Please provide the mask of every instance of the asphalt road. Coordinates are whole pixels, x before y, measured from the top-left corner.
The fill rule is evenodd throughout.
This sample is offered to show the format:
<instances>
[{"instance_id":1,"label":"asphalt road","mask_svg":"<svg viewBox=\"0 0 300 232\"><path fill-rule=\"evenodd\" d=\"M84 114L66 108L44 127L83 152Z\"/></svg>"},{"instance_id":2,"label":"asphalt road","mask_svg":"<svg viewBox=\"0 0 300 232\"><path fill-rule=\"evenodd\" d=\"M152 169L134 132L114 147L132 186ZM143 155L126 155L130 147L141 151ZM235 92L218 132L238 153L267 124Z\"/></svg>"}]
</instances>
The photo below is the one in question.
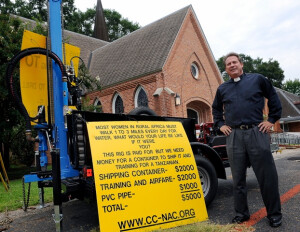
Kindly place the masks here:
<instances>
[{"instance_id":1,"label":"asphalt road","mask_svg":"<svg viewBox=\"0 0 300 232\"><path fill-rule=\"evenodd\" d=\"M290 232L300 232L300 194L299 190L300 180L300 149L292 150L288 149L280 153L274 154L275 161L279 178L280 195L282 196L289 191L291 193L295 192L295 186L298 187L298 193L282 204L283 222L281 227L273 228L269 226L267 218L263 218L253 225L257 232L267 232L271 231ZM208 208L208 214L211 221L222 224L230 223L233 217L235 216L233 208L233 202L232 181L230 169L227 169L227 180L219 180L219 186L216 198ZM254 214L264 207L257 180L251 167L247 173L248 201L251 217L249 218L255 221Z\"/></svg>"},{"instance_id":2,"label":"asphalt road","mask_svg":"<svg viewBox=\"0 0 300 232\"><path fill-rule=\"evenodd\" d=\"M252 169L248 169L247 179L248 191L248 199L251 216L251 220L254 224L253 226L257 232L267 232L271 231L282 232L300 232L300 194L299 190L300 180L300 149L289 150L285 150L281 153L274 154L274 156L279 176L280 193L284 198L284 203L282 204L283 220L282 226L278 228L274 228L270 227L267 218L257 219L257 212L264 207L257 182ZM97 206L94 204L90 204L80 201L72 201L63 204L63 231L68 232L90 231L92 229L97 228L99 224L97 212ZM9 226L8 232L50 232L55 231L55 224L52 218L53 210L52 205L42 209L29 209L29 212L25 213L22 210L14 212L10 212L9 217L13 219ZM235 215L233 210L232 183L230 169L227 169L227 180L220 180L217 196L211 205L207 209L210 221L221 224L228 224ZM0 218L5 215L1 214ZM298 185L298 190L296 189ZM0 229L1 232L1 224Z\"/></svg>"}]
</instances>

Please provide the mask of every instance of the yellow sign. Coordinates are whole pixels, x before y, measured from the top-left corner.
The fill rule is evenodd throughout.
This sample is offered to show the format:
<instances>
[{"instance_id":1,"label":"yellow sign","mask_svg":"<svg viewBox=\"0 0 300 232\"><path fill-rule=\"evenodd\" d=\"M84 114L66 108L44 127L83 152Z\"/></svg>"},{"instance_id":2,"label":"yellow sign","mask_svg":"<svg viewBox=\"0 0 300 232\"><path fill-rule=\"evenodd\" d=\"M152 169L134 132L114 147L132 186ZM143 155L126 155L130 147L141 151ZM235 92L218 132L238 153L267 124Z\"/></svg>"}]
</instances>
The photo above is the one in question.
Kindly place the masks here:
<instances>
[{"instance_id":1,"label":"yellow sign","mask_svg":"<svg viewBox=\"0 0 300 232\"><path fill-rule=\"evenodd\" d=\"M102 232L129 231L149 231L193 223L209 219L207 213L196 164L188 139L180 122L174 122L115 121L111 122L88 122L87 124L92 155L95 180L100 228Z\"/></svg>"},{"instance_id":2,"label":"yellow sign","mask_svg":"<svg viewBox=\"0 0 300 232\"><path fill-rule=\"evenodd\" d=\"M47 111L48 101L47 74L47 67L46 56L42 55L35 54L33 55L27 56L20 61L20 84L21 88L22 100L28 112L31 117L35 117L38 112L38 105L44 105L46 110ZM33 47L37 47L46 48L46 37L42 35L37 34L27 30L24 30L21 50ZM73 46L74 45L65 44L66 62L67 65L70 65L71 58L80 55L80 48ZM77 73L79 61L77 58L72 60L74 65L75 73ZM47 112L46 113L47 118Z\"/></svg>"},{"instance_id":3,"label":"yellow sign","mask_svg":"<svg viewBox=\"0 0 300 232\"><path fill-rule=\"evenodd\" d=\"M28 112L31 117L35 117L37 114L39 105L44 105L47 112L48 100L47 75L47 71L46 56L42 55L34 54L36 55L31 55L24 58L20 61L20 85L21 89L22 101ZM22 46L21 49L23 50L27 48L33 47L37 47L46 48L46 37L29 31L25 30L23 34Z\"/></svg>"}]
</instances>

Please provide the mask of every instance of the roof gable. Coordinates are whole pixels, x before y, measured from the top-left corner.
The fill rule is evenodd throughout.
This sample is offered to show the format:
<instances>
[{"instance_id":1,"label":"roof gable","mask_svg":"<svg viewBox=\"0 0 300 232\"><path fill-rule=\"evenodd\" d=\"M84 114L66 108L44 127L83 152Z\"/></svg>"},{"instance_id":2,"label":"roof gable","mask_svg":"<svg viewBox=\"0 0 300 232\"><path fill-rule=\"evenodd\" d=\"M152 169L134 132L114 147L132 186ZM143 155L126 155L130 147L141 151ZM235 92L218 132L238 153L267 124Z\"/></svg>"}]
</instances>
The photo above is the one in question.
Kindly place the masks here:
<instances>
[{"instance_id":1,"label":"roof gable","mask_svg":"<svg viewBox=\"0 0 300 232\"><path fill-rule=\"evenodd\" d=\"M156 72L161 71L183 22L186 16L188 11L191 6L188 6L171 14L134 32L92 52L92 58L90 68L90 73L94 76L99 76L101 84L103 88L107 87Z\"/></svg>"},{"instance_id":2,"label":"roof gable","mask_svg":"<svg viewBox=\"0 0 300 232\"><path fill-rule=\"evenodd\" d=\"M281 118L285 118L296 117L300 116L300 111L296 105L294 104L300 102L300 98L299 96L283 90L278 88L275 88L279 98L281 102L282 108L282 114Z\"/></svg>"}]
</instances>

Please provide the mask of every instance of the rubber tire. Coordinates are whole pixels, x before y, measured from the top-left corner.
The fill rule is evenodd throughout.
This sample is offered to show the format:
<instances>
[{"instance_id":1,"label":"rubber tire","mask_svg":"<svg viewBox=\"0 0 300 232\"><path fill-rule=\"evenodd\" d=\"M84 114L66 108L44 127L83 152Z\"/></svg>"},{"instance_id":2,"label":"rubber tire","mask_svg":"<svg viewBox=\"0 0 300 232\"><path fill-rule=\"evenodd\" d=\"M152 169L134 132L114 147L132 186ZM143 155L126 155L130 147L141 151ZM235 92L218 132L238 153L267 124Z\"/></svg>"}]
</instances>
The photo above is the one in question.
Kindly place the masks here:
<instances>
[{"instance_id":1,"label":"rubber tire","mask_svg":"<svg viewBox=\"0 0 300 232\"><path fill-rule=\"evenodd\" d=\"M139 107L135 108L127 114L132 115L142 115L157 116L157 114L151 109L147 107Z\"/></svg>"},{"instance_id":2,"label":"rubber tire","mask_svg":"<svg viewBox=\"0 0 300 232\"><path fill-rule=\"evenodd\" d=\"M215 168L214 167L209 160L204 157L197 157L197 166L203 193L205 200L206 206L210 205L210 204L214 199L216 195L218 187L218 180Z\"/></svg>"}]
</instances>

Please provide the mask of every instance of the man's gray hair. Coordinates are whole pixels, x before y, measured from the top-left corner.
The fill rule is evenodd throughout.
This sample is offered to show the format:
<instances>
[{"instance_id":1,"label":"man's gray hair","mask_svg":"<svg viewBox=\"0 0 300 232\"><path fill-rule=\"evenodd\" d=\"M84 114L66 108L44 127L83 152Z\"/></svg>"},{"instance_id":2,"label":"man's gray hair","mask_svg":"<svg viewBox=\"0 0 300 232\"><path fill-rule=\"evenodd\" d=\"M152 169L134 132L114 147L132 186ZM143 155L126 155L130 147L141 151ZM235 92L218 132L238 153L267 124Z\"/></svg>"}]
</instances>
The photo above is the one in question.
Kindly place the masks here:
<instances>
[{"instance_id":1,"label":"man's gray hair","mask_svg":"<svg viewBox=\"0 0 300 232\"><path fill-rule=\"evenodd\" d=\"M238 55L240 54L233 52L232 52L228 53L228 54L224 56L223 61L223 62L226 67L226 61L228 57L233 56L237 57L240 63L243 63L242 58Z\"/></svg>"}]
</instances>

